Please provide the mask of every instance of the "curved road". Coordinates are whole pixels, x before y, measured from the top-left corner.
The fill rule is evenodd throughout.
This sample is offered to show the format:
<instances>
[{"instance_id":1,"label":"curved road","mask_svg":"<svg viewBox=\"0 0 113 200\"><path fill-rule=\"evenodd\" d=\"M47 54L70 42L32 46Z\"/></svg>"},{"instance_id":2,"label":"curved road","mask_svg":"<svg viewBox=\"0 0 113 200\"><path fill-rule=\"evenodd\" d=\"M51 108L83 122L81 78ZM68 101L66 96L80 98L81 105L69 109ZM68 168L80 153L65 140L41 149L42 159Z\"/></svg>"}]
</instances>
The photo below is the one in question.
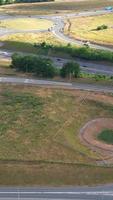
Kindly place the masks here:
<instances>
[{"instance_id":1,"label":"curved road","mask_svg":"<svg viewBox=\"0 0 113 200\"><path fill-rule=\"evenodd\" d=\"M66 18L77 17L77 18L83 16L90 16L106 14L111 13L111 11L107 11L102 9L103 10L95 10L83 12L78 13L66 14L65 14L61 16L58 15L52 16L43 15L29 16L28 19L30 18L41 19L45 19L52 20L54 24L51 31L52 31L53 34L60 39L63 40L68 43L79 45L83 45L84 43L83 41L79 41L70 37L65 35L63 32L65 23L64 22L64 21ZM0 36L7 35L15 33L30 32L43 32L48 31L47 29L43 30L31 30L33 29L26 31L12 30L4 28L1 28L0 31ZM103 50L113 51L113 48L108 47L94 44L91 43L89 47ZM8 15L4 14L6 15L0 15L0 20L9 19L21 18L25 17L26 19L26 16L12 16Z\"/></svg>"},{"instance_id":2,"label":"curved road","mask_svg":"<svg viewBox=\"0 0 113 200\"><path fill-rule=\"evenodd\" d=\"M54 35L60 39L66 41L66 42L75 44L79 45L83 45L83 43L82 41L78 41L68 36L64 35L63 31L64 27L64 20L67 18L75 17L88 16L104 14L107 14L111 12L111 11L102 10L99 10L95 11L90 11L78 13L66 14L62 16L38 16L29 16L28 19L31 18L45 19L52 20L54 24L51 30ZM113 68L110 64L100 63L101 62L96 63L92 61L89 61L78 59L75 60L80 64L82 72L92 73L95 74L95 73L109 75L113 75ZM16 33L20 33L24 32L27 33L34 32L32 33L41 32L46 32L49 30L26 30L28 31L13 30L5 28L1 28L0 31L0 36L8 35ZM60 67L70 59L60 59L60 61L59 62L59 58L51 57L50 58L54 61L55 65ZM9 19L22 18L27 16L12 16L5 14L4 15L0 15L0 20ZM105 50L113 51L113 49L108 47L91 44L91 47L94 48ZM5 54L4 56L4 51L1 50L0 53L0 57L2 58L11 56L13 52L12 52L5 50L6 53L7 51L7 55ZM2 42L0 45L1 46L2 46Z\"/></svg>"}]
</instances>

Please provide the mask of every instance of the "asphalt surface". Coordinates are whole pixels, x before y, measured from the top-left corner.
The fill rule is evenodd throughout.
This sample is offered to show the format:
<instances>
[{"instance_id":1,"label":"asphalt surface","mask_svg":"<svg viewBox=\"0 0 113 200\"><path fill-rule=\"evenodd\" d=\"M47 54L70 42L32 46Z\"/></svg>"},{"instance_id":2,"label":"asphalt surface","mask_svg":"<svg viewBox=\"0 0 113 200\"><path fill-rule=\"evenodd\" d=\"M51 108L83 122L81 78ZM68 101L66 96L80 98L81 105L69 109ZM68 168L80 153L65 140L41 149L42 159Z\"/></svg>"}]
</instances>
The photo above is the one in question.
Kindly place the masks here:
<instances>
[{"instance_id":1,"label":"asphalt surface","mask_svg":"<svg viewBox=\"0 0 113 200\"><path fill-rule=\"evenodd\" d=\"M57 68L61 68L64 64L68 62L72 62L72 60L75 62L79 63L81 68L81 71L86 73L95 74L99 74L104 75L113 76L113 66L109 63L95 62L88 61L81 59L66 59L57 57L47 56L41 55L41 57L48 58L50 58L53 62L55 67L56 66ZM0 49L0 58L3 59L8 59L10 60L13 53L15 53L15 52L7 50L1 51ZM24 55L22 54L27 55L36 55L36 54L21 52L16 52L18 53Z\"/></svg>"},{"instance_id":2,"label":"asphalt surface","mask_svg":"<svg viewBox=\"0 0 113 200\"><path fill-rule=\"evenodd\" d=\"M29 200L69 200L112 200L113 198L113 185L105 185L107 186L89 187L59 187L45 188L37 187L39 188L33 187L25 187L27 188L21 187L22 188L13 187L7 188L9 187L3 188L5 187L0 188L0 199L7 200Z\"/></svg>"},{"instance_id":3,"label":"asphalt surface","mask_svg":"<svg viewBox=\"0 0 113 200\"><path fill-rule=\"evenodd\" d=\"M48 87L48 86L51 87L56 87L70 89L77 89L91 91L95 91L109 93L113 93L113 88L112 84L111 86L103 86L91 84L74 83L61 82L57 81L42 80L36 79L23 78L15 77L0 77L0 83L17 84L34 85Z\"/></svg>"}]
</instances>

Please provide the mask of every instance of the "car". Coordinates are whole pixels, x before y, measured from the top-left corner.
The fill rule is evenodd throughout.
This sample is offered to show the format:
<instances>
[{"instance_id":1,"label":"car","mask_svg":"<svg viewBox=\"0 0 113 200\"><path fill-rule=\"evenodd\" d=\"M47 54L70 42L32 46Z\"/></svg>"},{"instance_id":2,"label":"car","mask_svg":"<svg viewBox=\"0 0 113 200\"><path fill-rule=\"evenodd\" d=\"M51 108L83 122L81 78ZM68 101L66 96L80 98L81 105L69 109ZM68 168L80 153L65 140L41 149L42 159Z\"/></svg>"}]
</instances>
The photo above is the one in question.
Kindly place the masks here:
<instances>
[{"instance_id":1,"label":"car","mask_svg":"<svg viewBox=\"0 0 113 200\"><path fill-rule=\"evenodd\" d=\"M2 52L1 50L0 55L10 57L11 56L10 53L6 52Z\"/></svg>"},{"instance_id":2,"label":"car","mask_svg":"<svg viewBox=\"0 0 113 200\"><path fill-rule=\"evenodd\" d=\"M90 46L90 42L88 41L87 41L83 43L84 46L89 47Z\"/></svg>"},{"instance_id":3,"label":"car","mask_svg":"<svg viewBox=\"0 0 113 200\"><path fill-rule=\"evenodd\" d=\"M113 10L113 7L111 6L109 6L104 8L106 9L104 10L111 11Z\"/></svg>"},{"instance_id":4,"label":"car","mask_svg":"<svg viewBox=\"0 0 113 200\"><path fill-rule=\"evenodd\" d=\"M61 61L61 59L59 58L57 58L57 61Z\"/></svg>"}]
</instances>

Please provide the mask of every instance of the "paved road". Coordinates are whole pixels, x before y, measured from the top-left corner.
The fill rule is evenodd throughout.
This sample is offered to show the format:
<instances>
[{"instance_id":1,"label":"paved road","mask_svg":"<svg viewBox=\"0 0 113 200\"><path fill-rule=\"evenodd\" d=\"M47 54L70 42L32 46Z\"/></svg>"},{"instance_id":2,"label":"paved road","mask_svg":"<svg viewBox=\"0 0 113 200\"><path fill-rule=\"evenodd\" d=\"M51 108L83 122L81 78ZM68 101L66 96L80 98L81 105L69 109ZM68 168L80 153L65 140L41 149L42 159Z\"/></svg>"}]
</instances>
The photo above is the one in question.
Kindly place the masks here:
<instances>
[{"instance_id":1,"label":"paved road","mask_svg":"<svg viewBox=\"0 0 113 200\"><path fill-rule=\"evenodd\" d=\"M51 20L53 21L54 25L52 29L52 32L58 37L62 40L64 40L68 42L68 43L72 43L80 45L83 45L83 43L84 42L75 40L69 37L64 35L63 31L62 31L64 27L64 19L67 18L85 16L97 15L109 13L109 11L103 10L98 10L96 11L90 11L78 13L66 14L62 16L39 16L41 15L35 16L30 16L30 18L39 18ZM96 63L92 61L78 60L77 58L77 61L80 65L83 72L91 73L96 74L94 73L109 75L113 75L113 67L108 64L106 64ZM0 31L0 36L7 35L15 33L26 32L44 32L49 30L30 30L24 31L5 29L7 28L1 28ZM54 61L55 65L60 67L70 59L60 59L60 62L58 58L49 57ZM0 15L0 20L7 19L9 19L22 18L26 16L12 16L5 14L4 15ZM96 45L91 44L91 47L99 49L101 49L113 51L113 49L102 46ZM1 49L0 54L0 58L10 57L13 52L11 54L11 52L6 50L7 54L4 55L4 53ZM0 46L2 46L2 43L0 43ZM29 20L29 17L28 18Z\"/></svg>"},{"instance_id":2,"label":"paved road","mask_svg":"<svg viewBox=\"0 0 113 200\"><path fill-rule=\"evenodd\" d=\"M67 41L65 42L77 45L83 45L84 43L83 41L79 41L70 37L71 36L66 36L63 32L64 27L65 23L64 24L64 19L69 18L77 17L75 18L86 16L84 17L89 16L95 16L93 15L97 16L99 15L111 13L111 11L107 11L102 9L102 10L87 11L85 12L75 13L64 15L63 17L59 16L58 18L58 16L53 18L55 21L55 25L52 31L55 36L62 40ZM90 46L92 48L104 50L113 51L113 48L108 47L104 46L102 46L94 44L91 43Z\"/></svg>"},{"instance_id":3,"label":"paved road","mask_svg":"<svg viewBox=\"0 0 113 200\"><path fill-rule=\"evenodd\" d=\"M66 59L57 57L47 56L41 55L41 57L48 58L50 58L53 62L56 67L61 68L65 63L70 62L73 60L74 61L79 63L81 68L81 71L86 73L95 74L101 74L111 76L113 76L113 67L110 63L108 64L109 63L95 62L88 61L81 59ZM0 58L2 59L6 58L4 59L11 59L11 55L15 52L6 50L2 51L0 49ZM36 54L21 52L16 52L18 53L24 55L22 54L27 55L34 55Z\"/></svg>"},{"instance_id":4,"label":"paved road","mask_svg":"<svg viewBox=\"0 0 113 200\"><path fill-rule=\"evenodd\" d=\"M0 200L37 200L35 199L40 200L113 200L113 185L105 185L107 186L89 187L64 187L54 188L56 187L49 188L45 188L37 187L39 188L33 187L25 188L23 187L19 188L15 187L5 188L0 188Z\"/></svg>"},{"instance_id":5,"label":"paved road","mask_svg":"<svg viewBox=\"0 0 113 200\"><path fill-rule=\"evenodd\" d=\"M45 19L52 20L54 24L52 28L52 33L57 37L60 39L65 41L65 42L74 44L79 45L83 45L84 43L83 41L79 41L68 36L67 36L63 33L64 25L65 25L64 20L67 18L75 17L88 16L98 15L111 13L111 11L107 11L103 9L99 10L95 10L83 12L77 13L65 14L61 16L57 15L53 16L43 15L29 16L28 19L30 18ZM30 32L44 32L49 30L31 30L33 29L26 31L22 31L9 29L5 28L1 28L0 31L0 36L7 35L15 33ZM90 47L98 49L105 50L113 51L113 48L103 46L94 44L90 44ZM13 16L5 14L4 15L0 15L0 20L9 19L21 18L25 17L26 19L26 16Z\"/></svg>"},{"instance_id":6,"label":"paved road","mask_svg":"<svg viewBox=\"0 0 113 200\"><path fill-rule=\"evenodd\" d=\"M75 83L71 83L55 81L44 80L23 78L15 77L0 77L0 83L17 84L35 85L37 85L46 87L47 86L52 87L56 87L70 89L78 89L90 91L95 91L109 93L113 93L113 86L111 85L112 86L107 86L93 85L89 84Z\"/></svg>"}]
</instances>

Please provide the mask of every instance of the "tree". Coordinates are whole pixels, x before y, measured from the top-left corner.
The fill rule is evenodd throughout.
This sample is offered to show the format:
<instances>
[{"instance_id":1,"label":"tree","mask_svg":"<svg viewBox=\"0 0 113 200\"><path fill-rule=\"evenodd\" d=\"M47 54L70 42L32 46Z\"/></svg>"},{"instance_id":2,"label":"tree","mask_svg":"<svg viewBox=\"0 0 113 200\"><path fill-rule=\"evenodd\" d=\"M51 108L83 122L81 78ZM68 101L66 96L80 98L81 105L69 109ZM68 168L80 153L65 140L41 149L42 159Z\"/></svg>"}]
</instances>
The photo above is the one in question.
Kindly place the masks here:
<instances>
[{"instance_id":1,"label":"tree","mask_svg":"<svg viewBox=\"0 0 113 200\"><path fill-rule=\"evenodd\" d=\"M51 78L55 76L56 72L56 71L53 65L52 66L52 61L50 59L42 58L38 58L37 66L36 64L35 66L35 72L37 75L38 76L43 77L47 77Z\"/></svg>"},{"instance_id":2,"label":"tree","mask_svg":"<svg viewBox=\"0 0 113 200\"><path fill-rule=\"evenodd\" d=\"M80 72L80 67L78 63L73 62L69 62L65 64L64 65L61 69L60 73L63 78L68 77L71 79L73 77L77 78L78 76L79 78Z\"/></svg>"},{"instance_id":3,"label":"tree","mask_svg":"<svg viewBox=\"0 0 113 200\"><path fill-rule=\"evenodd\" d=\"M12 67L20 71L25 72L35 73L38 77L47 77L51 78L55 76L56 74L56 70L54 66L53 65L51 60L46 58L42 58L37 56L29 55L25 55L25 56L15 53L17 54L13 54L12 57L11 67Z\"/></svg>"}]
</instances>

